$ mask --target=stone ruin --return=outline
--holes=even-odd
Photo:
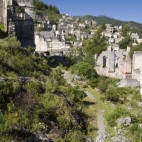
[[[131,62],[129,58],[128,57],[128,53],[129,52],[121,50],[123,51],[103,51],[98,58],[97,61],[96,71],[97,71],[99,75],[103,75],[109,77],[122,79],[123,78],[125,74],[131,74]]]
[[[142,57],[142,51],[135,51],[133,55],[133,60],[131,61],[129,57],[129,53],[130,52],[121,50],[119,51],[103,51],[100,55],[99,57],[95,56],[96,58],[97,63],[96,67],[95,67],[98,74],[103,76],[107,76],[108,77],[121,79],[121,81],[117,84],[119,88],[120,87],[135,87],[140,88],[140,93],[142,94]]]
[[[0,23],[3,23],[3,2],[4,1],[0,0]]]
[[[5,27],[5,31],[7,32],[9,37],[14,37],[16,36],[19,41],[20,41],[22,46],[26,47],[31,46],[33,47],[34,45],[34,24],[33,17],[34,19],[33,4],[33,0],[3,0],[3,22]]]

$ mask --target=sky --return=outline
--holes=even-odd
[[[103,15],[120,20],[127,21],[133,21],[137,22],[142,23],[142,0],[43,0],[45,3],[54,5],[59,9],[61,14],[68,14],[74,16],[89,15],[96,16]]]

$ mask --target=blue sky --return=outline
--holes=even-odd
[[[43,0],[45,3],[54,5],[60,10],[61,14],[68,14],[73,16],[84,15],[91,15],[96,16],[103,15],[120,20],[127,21],[133,21],[137,22],[142,23],[142,0]]]

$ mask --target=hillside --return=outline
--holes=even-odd
[[[62,75],[62,71],[60,67],[52,68],[47,64],[49,58],[37,54],[33,54],[33,49],[31,48],[26,49],[21,47],[20,43],[17,39],[13,38],[7,38],[0,41],[0,55],[1,53],[0,62],[0,138],[2,142],[10,142],[13,140],[16,142],[30,142],[35,141],[40,142],[44,140],[48,142],[55,141],[55,142],[80,141],[85,142],[87,137],[88,136],[92,137],[91,133],[92,133],[91,129],[95,129],[93,124],[92,126],[91,121],[95,119],[90,111],[90,107],[93,108],[93,105],[91,105],[86,108],[86,103],[91,103],[84,100],[86,96],[83,91],[81,91],[76,87],[72,87],[67,84]]]
[[[97,23],[97,25],[102,25],[104,23],[108,24],[112,24],[116,26],[118,26],[122,25],[123,26],[127,24],[128,25],[131,27],[131,32],[135,32],[133,33],[137,32],[140,36],[141,38],[142,36],[142,24],[140,23],[139,23],[132,21],[123,21],[112,18],[105,16],[100,16],[96,17],[98,16],[84,15],[86,16],[80,16],[81,19],[91,20],[95,20]]]
[[[59,9],[55,6],[50,4],[49,5],[44,3],[45,2],[43,2],[39,0],[34,0],[34,10],[37,18],[34,20],[36,21],[40,22],[39,21],[43,22],[43,20],[48,21],[46,20],[50,20],[51,25],[52,24],[54,24],[58,23],[59,18],[61,18]]]

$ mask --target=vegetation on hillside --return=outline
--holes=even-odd
[[[95,129],[90,124],[91,116],[85,110],[85,104],[83,103],[83,99],[86,95],[81,91],[77,88],[73,88],[68,85],[64,79],[62,75],[62,71],[60,67],[54,68],[52,69],[47,63],[49,58],[37,54],[33,54],[33,49],[31,48],[26,49],[20,46],[20,43],[14,38],[7,38],[0,41],[0,52],[1,56],[0,61],[0,106],[1,110],[0,115],[0,137],[1,141],[11,142],[11,140],[18,141],[26,141],[39,140],[38,133],[47,133],[50,138],[54,141],[60,141],[64,142],[69,141],[73,142],[76,141],[86,141],[84,136],[89,134],[91,129]]]
[[[57,24],[59,19],[60,18],[61,18],[59,9],[54,5],[48,4],[50,5],[43,3],[45,2],[43,2],[39,0],[34,0],[34,9],[36,13],[36,15],[43,16],[43,15],[47,15],[49,19],[51,24]]]
[[[85,41],[84,44],[83,50],[84,54],[85,54],[91,57],[92,56],[94,56],[96,54],[100,54],[101,52],[106,50],[107,48],[107,44],[105,36],[103,36],[101,35],[102,31],[102,30],[100,27],[95,33],[92,39],[90,40]]]

